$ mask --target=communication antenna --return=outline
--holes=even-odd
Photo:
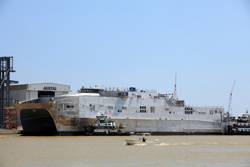
[[[178,99],[177,94],[177,74],[175,72],[175,76],[174,89],[173,98],[177,100]]]
[[[233,83],[232,88],[230,92],[229,97],[228,109],[227,113],[228,111],[228,118],[231,111],[231,106],[233,93],[235,86],[236,82],[234,79]]]

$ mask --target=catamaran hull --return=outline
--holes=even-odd
[[[19,116],[23,131],[21,131],[25,134],[61,134],[66,133],[75,134],[79,133],[81,134],[90,133],[94,131],[94,126],[97,119],[91,118],[70,118],[61,116],[57,116],[50,111],[45,109],[38,108],[26,109],[21,109]],[[222,134],[222,127],[221,123],[214,122],[210,122],[191,120],[154,120],[132,119],[111,119],[120,127],[124,127],[118,132],[122,134],[127,134],[133,132],[148,132],[154,134]]]
[[[121,133],[142,132],[156,134],[222,134],[222,128],[223,130],[221,123],[213,122],[208,122],[192,120],[153,120],[133,119],[112,119],[118,126],[122,126],[125,128],[121,129]],[[75,131],[73,132],[80,131],[87,131],[88,127],[92,127],[94,125],[93,123],[97,120],[90,118],[80,118],[80,126],[76,126],[72,127],[72,129],[69,128],[64,126],[64,129],[61,125],[61,129],[57,130],[63,132],[67,131]],[[82,127],[84,128],[79,128]]]

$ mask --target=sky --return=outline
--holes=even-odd
[[[233,93],[232,107],[231,114],[236,115],[245,112],[250,106],[250,0],[188,0],[177,0],[173,1],[163,0],[105,0],[93,0],[89,1],[79,0],[70,1],[66,0],[0,0],[0,56],[13,56],[16,73],[11,75],[13,80],[17,80],[21,83],[30,83],[51,82],[69,84],[74,92],[82,86],[89,86],[98,85],[104,87],[116,87],[125,88],[133,86],[143,89],[153,89],[163,93],[172,93],[174,88],[174,78],[177,73],[177,92],[179,99],[185,99],[186,104],[201,106],[224,106],[226,111],[229,100],[229,95],[234,79],[236,83]]]

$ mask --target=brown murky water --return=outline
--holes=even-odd
[[[152,167],[152,166],[156,167],[160,166],[167,167],[250,167],[250,136],[152,136],[152,140],[156,139],[160,140],[157,142],[151,142],[145,145],[130,146],[126,146],[124,141],[127,137],[113,137],[79,136],[37,137],[32,137],[13,135],[0,135],[0,167],[107,167]]]

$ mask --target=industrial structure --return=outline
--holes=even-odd
[[[242,114],[242,116],[234,117],[230,117],[230,120],[227,125],[227,134],[234,135],[249,135],[250,133],[250,113],[249,115],[247,110],[246,113]]]
[[[10,73],[15,71],[13,68],[13,57],[0,57],[0,128],[4,127],[4,116],[5,118],[4,112],[4,108],[10,106],[11,104],[11,100],[9,95],[10,89],[10,84],[13,83],[17,83],[17,81],[14,81],[10,80]]]
[[[10,88],[9,95],[12,102],[16,103],[24,101],[28,101],[30,100],[48,97],[53,97],[58,96],[69,93],[70,91],[70,86],[68,85],[56,83],[34,83],[30,84],[21,84],[11,85]]]
[[[70,91],[70,87],[69,85],[53,83],[44,83],[22,84],[18,84],[18,82],[10,79],[10,74],[15,71],[13,65],[13,57],[0,57],[0,128],[12,128],[16,127],[18,121],[17,120],[17,114],[14,105],[19,102],[24,101],[26,101],[34,99],[41,99],[44,97],[53,97],[58,96],[69,93]]]
[[[44,99],[51,98],[62,95],[67,94],[70,92],[70,87],[71,86],[62,84],[54,83],[33,83],[31,84],[22,84],[10,85],[9,95],[11,107],[5,107],[4,110],[4,127],[8,129],[14,129],[19,127],[22,128],[20,125],[21,124],[19,118],[18,120],[17,112],[15,106],[18,103],[31,100],[38,99],[41,101]]]

